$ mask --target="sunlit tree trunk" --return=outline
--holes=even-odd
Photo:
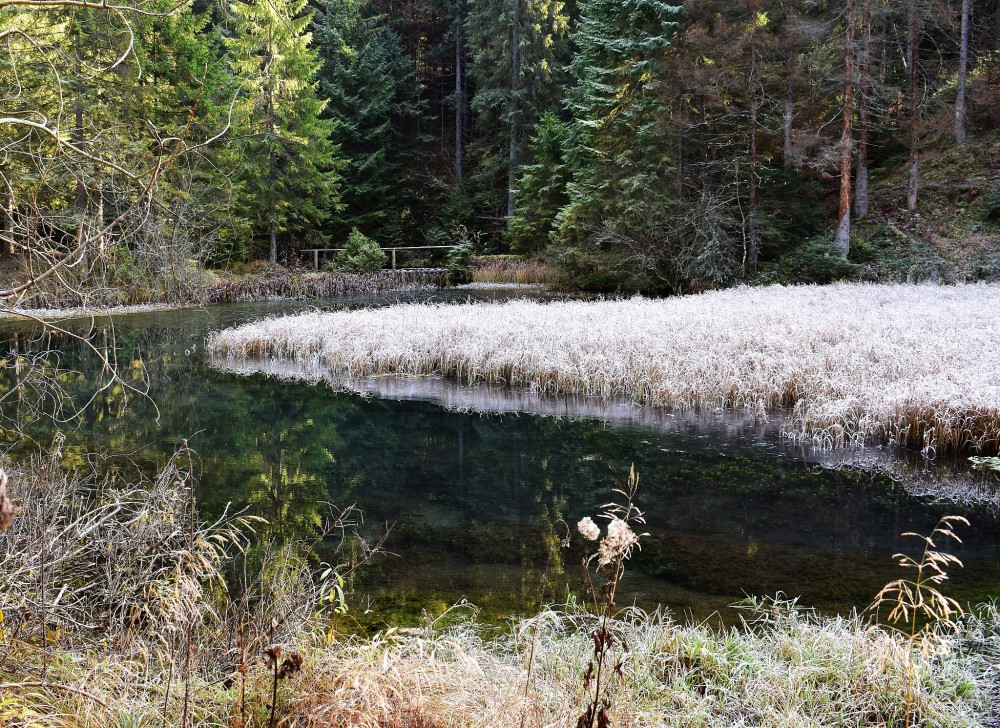
[[[871,87],[871,0],[862,0],[861,11],[861,39],[858,120],[858,148],[854,198],[855,202],[854,213],[856,219],[866,218],[869,211],[868,139],[869,103],[869,95]]]
[[[83,106],[83,93],[82,80],[84,71],[80,38],[81,32],[79,19],[75,23],[74,34],[76,61],[76,68],[73,142],[77,149],[85,150],[86,144],[84,133]],[[81,241],[88,232],[84,229],[87,223],[88,192],[85,180],[82,176],[77,178],[75,193],[75,205],[80,227],[79,232]],[[85,247],[82,252],[80,264],[81,270],[86,273],[90,268],[89,252]],[[82,175],[82,169],[78,174]]]
[[[918,67],[919,59],[919,18],[917,0],[909,0],[908,8],[908,48],[910,115],[908,177],[906,193],[906,206],[908,210],[915,210],[917,203],[917,194],[919,178],[919,137],[920,103]]]
[[[275,106],[273,82],[270,73],[270,65],[273,59],[273,50],[269,44],[266,63],[267,73],[265,92],[265,100],[267,120],[268,148],[268,172],[269,176],[268,209],[269,260],[272,265],[277,263],[277,214],[274,190],[276,183],[276,158],[275,153],[276,133]]]
[[[970,0],[962,0],[960,50],[955,113],[955,139],[960,143],[964,143],[966,136],[966,89],[968,58],[968,49],[970,13]]]
[[[757,10],[757,0],[750,0],[750,64],[749,87],[750,111],[749,165],[748,176],[748,226],[746,260],[747,265],[756,265],[758,257],[758,246],[757,231],[755,221],[757,209],[757,137],[758,115],[757,75],[758,71],[756,42]]]
[[[840,191],[836,245],[844,258],[848,256],[850,246],[851,186],[852,136],[854,82],[854,48],[855,16],[854,0],[847,0],[845,15],[845,50],[842,134],[840,144]]]

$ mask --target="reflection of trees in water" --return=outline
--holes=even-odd
[[[734,601],[744,592],[802,594],[804,603],[818,606],[863,603],[892,575],[897,533],[932,526],[943,508],[914,500],[884,478],[811,466],[758,443],[754,435],[678,423],[671,428],[606,426],[600,422],[519,415],[490,416],[446,411],[428,402],[369,399],[333,392],[328,387],[282,382],[259,375],[239,377],[212,370],[201,357],[200,345],[210,320],[190,317],[178,325],[119,324],[114,340],[121,364],[150,379],[153,403],[99,386],[100,364],[71,341],[45,340],[46,350],[61,350],[62,385],[70,395],[96,396],[93,406],[67,436],[65,451],[75,456],[95,450],[117,453],[107,467],[157,470],[185,437],[200,456],[199,504],[206,519],[220,514],[229,501],[269,520],[261,532],[267,540],[313,539],[329,501],[341,506],[356,504],[363,510],[369,535],[383,531],[385,521],[398,522],[386,547],[399,556],[385,559],[361,578],[367,588],[402,594],[438,594],[443,602],[463,596],[511,607],[512,600],[533,606],[541,597],[543,575],[552,583],[547,598],[564,598],[566,581],[576,584],[578,551],[565,552],[566,572],[547,566],[553,524],[562,518],[571,523],[598,510],[634,463],[641,479],[639,505],[647,514],[650,533],[623,588],[646,601],[669,597],[684,607],[699,600]],[[970,566],[955,578],[983,591],[1000,580],[1000,533],[993,515],[949,505],[948,510],[972,516],[973,527],[963,559]],[[39,420],[29,430],[38,443],[51,441],[52,425]],[[8,389],[16,372],[0,371],[0,386]],[[26,354],[32,345],[23,336],[14,342]]]

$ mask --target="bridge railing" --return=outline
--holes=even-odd
[[[410,246],[388,247],[380,247],[380,250],[391,253],[391,267],[393,270],[397,269],[397,264],[396,251],[444,249],[455,249],[458,245],[429,245],[427,246]],[[345,248],[312,248],[310,249],[300,249],[299,253],[312,253],[314,269],[319,271],[320,263],[320,253],[333,253],[342,252]]]

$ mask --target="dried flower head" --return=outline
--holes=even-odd
[[[8,477],[3,469],[0,469],[0,533],[8,529],[18,511],[7,496],[6,486],[8,481]]]
[[[600,536],[600,527],[588,516],[580,520],[577,525],[578,530],[582,536],[588,540],[593,541],[597,540]]]
[[[632,547],[638,544],[639,539],[627,522],[616,516],[608,523],[607,536],[600,542],[598,560],[599,566],[605,566],[630,557]]]
[[[293,650],[288,655],[282,663],[277,674],[278,679],[283,679],[295,674],[301,670],[304,662],[304,659],[301,654]]]
[[[262,658],[266,667],[274,671],[275,675],[278,680],[286,678],[300,671],[304,663],[304,659],[302,655],[294,650],[287,653],[282,661],[282,657],[284,653],[281,646],[276,644],[272,644],[264,648],[262,652]]]
[[[273,668],[281,660],[282,652],[281,645],[273,644],[264,648],[262,652],[262,658],[266,667]]]

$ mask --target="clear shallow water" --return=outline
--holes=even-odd
[[[968,603],[1000,594],[1000,521],[994,508],[935,502],[914,496],[885,476],[819,467],[813,454],[792,449],[780,440],[776,428],[725,415],[686,417],[583,403],[572,420],[519,413],[485,415],[475,409],[567,410],[567,403],[534,403],[486,391],[463,394],[448,384],[381,383],[386,399],[335,391],[325,384],[286,382],[259,374],[240,376],[214,369],[202,351],[206,332],[254,318],[316,306],[284,302],[145,313],[121,317],[105,342],[127,371],[148,372],[153,403],[111,388],[101,393],[76,430],[66,431],[69,460],[91,451],[111,452],[119,469],[151,471],[162,465],[181,439],[188,438],[201,458],[199,503],[206,518],[219,513],[231,502],[269,519],[262,538],[308,538],[314,534],[328,502],[362,508],[370,535],[395,523],[385,547],[392,553],[366,568],[353,584],[352,613],[369,624],[414,622],[424,608],[434,612],[464,597],[481,606],[490,619],[533,610],[541,602],[582,596],[580,536],[553,560],[549,546],[583,515],[596,515],[634,463],[641,479],[639,505],[646,511],[648,537],[630,567],[618,600],[705,618],[718,609],[728,621],[736,615],[728,606],[747,594],[798,596],[801,604],[839,613],[866,606],[884,582],[901,576],[890,557],[908,545],[901,531],[928,532],[943,513],[963,514],[973,522],[955,552],[967,565],[947,582],[948,593]],[[68,340],[32,340],[29,329],[7,325],[0,351],[62,349],[62,364],[79,372],[63,378],[67,390],[86,393],[99,379],[100,365]],[[52,438],[50,425],[30,428],[39,443]],[[330,305],[367,305],[386,302],[357,299]],[[0,387],[8,388],[15,374],[6,369]],[[445,409],[427,398],[461,407],[466,411]],[[7,447],[25,448],[8,435]],[[0,404],[9,416],[17,403]]]

